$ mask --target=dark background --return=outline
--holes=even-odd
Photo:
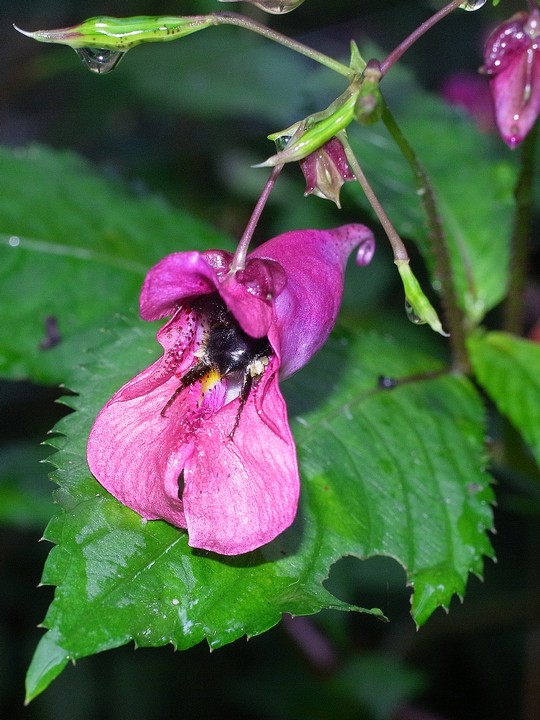
[[[499,563],[487,562],[484,583],[471,577],[464,605],[455,600],[448,616],[441,609],[418,633],[411,619],[404,572],[390,559],[342,560],[334,569],[329,582],[341,595],[365,607],[379,606],[392,622],[385,624],[366,616],[326,612],[313,619],[286,620],[263,636],[241,641],[211,654],[205,645],[177,654],[171,648],[134,650],[131,646],[90,658],[68,668],[28,709],[23,707],[23,677],[41,632],[35,628],[43,618],[53,593],[50,588],[36,589],[49,545],[38,542],[51,507],[46,467],[37,463],[48,452],[38,446],[63,410],[54,402],[60,391],[21,383],[0,383],[0,475],[23,473],[9,454],[14,446],[27,446],[35,496],[33,511],[15,513],[0,529],[0,720],[48,720],[53,718],[151,720],[180,717],[221,719],[363,718],[407,720],[503,720],[540,718],[540,592],[537,553],[539,535],[537,515],[528,508],[526,480],[518,475],[497,470],[496,534],[493,539]],[[220,5],[212,0],[156,1],[29,0],[0,7],[0,143],[14,147],[36,142],[74,150],[91,159],[106,174],[121,177],[138,193],[157,193],[237,237],[241,233],[263,180],[248,166],[272,153],[265,134],[297,119],[280,106],[279,88],[287,79],[281,66],[275,70],[276,99],[266,118],[245,108],[233,113],[219,101],[215,112],[193,105],[191,98],[158,93],[161,68],[168,66],[180,76],[174,45],[135,48],[113,74],[100,78],[87,73],[69,48],[40,45],[13,31],[12,22],[26,29],[64,27],[93,15],[184,14],[236,9],[263,18],[246,5]],[[349,38],[368,38],[385,53],[441,4],[406,0],[308,0],[291,15],[266,20],[275,27],[331,54],[346,56]],[[427,88],[437,93],[450,71],[476,70],[482,62],[481,45],[493,24],[522,6],[503,0],[501,6],[474,13],[456,13],[419,42],[403,59]],[[304,209],[289,207],[292,192],[301,197],[302,179],[298,169],[292,167],[261,228],[269,233],[302,222]],[[344,212],[338,216],[328,202],[311,205],[325,222],[337,224],[358,218],[358,211],[344,199]],[[312,91],[321,102],[305,112],[323,108],[327,99],[323,88]],[[400,698],[397,710],[384,709],[391,695]],[[189,38],[193,48],[206,42],[202,33]],[[386,286],[383,297],[392,303],[394,285]],[[231,46],[223,45],[224,63]]]

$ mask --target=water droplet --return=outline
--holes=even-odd
[[[282,135],[274,140],[277,152],[282,152],[280,151],[286,150],[285,149],[290,141],[292,136],[290,135]]]
[[[474,11],[479,9],[484,6],[487,0],[469,0],[462,3],[459,7],[467,11]]]
[[[417,313],[413,307],[407,299],[405,302],[405,310],[408,320],[414,324],[420,325],[422,324],[426,324],[426,321],[421,318]]]
[[[356,264],[359,266],[364,266],[368,265],[371,261],[374,255],[375,249],[375,242],[374,237],[370,236],[359,243],[356,259]]]
[[[118,64],[121,59],[124,55],[126,51],[119,51],[107,49],[102,49],[91,47],[86,48],[73,48],[85,66],[92,72],[100,74],[104,74],[113,70]]]
[[[290,12],[299,6],[305,0],[247,0],[257,7],[269,13],[276,14],[284,14]],[[219,0],[222,2],[228,2],[235,1],[237,0]]]
[[[392,377],[383,375],[379,375],[377,379],[377,384],[380,389],[389,390],[395,388],[398,384],[398,380]]]

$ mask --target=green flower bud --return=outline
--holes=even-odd
[[[418,281],[412,271],[408,261],[395,261],[404,286],[406,301],[405,305],[407,316],[412,323],[419,324],[429,324],[434,331],[448,338],[448,334],[443,330],[442,325],[435,310],[424,293]]]
[[[341,96],[336,99],[329,107],[318,113],[314,114],[286,129],[269,135],[269,139],[275,141],[278,147],[284,146],[278,153],[256,167],[272,167],[283,163],[299,161],[306,157],[329,141],[349,125],[354,118],[354,109],[359,91],[359,81],[354,81]]]
[[[103,73],[113,69],[127,50],[146,42],[168,42],[213,25],[212,16],[194,16],[190,17],[170,16],[142,16],[126,18],[101,17],[91,18],[75,26],[58,29],[29,32],[16,27],[19,32],[40,42],[68,45],[74,49],[87,67],[94,72]]]
[[[30,32],[15,28],[22,33],[40,42],[64,44],[74,48],[94,47],[125,52],[133,47],[146,42],[164,42],[176,39],[213,25],[212,20],[210,16],[142,16],[119,18],[102,16],[90,18],[75,26],[58,29]]]
[[[374,60],[370,60],[363,71],[359,93],[356,102],[354,110],[355,117],[358,123],[364,125],[370,125],[378,121],[381,117],[383,108],[382,97],[379,89],[379,85],[382,75],[378,61]]]

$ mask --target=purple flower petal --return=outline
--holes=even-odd
[[[287,285],[275,300],[276,323],[269,331],[268,336],[272,345],[281,356],[281,377],[287,377],[306,364],[326,340],[336,320],[342,297],[345,266],[349,255],[356,246],[374,242],[372,232],[364,225],[352,224],[329,230],[313,230],[291,231],[269,240],[251,253],[249,257],[262,257],[275,260],[283,267],[288,280]]]

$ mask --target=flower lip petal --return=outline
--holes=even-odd
[[[272,373],[264,387],[264,415],[270,415],[281,429],[279,436],[265,423],[257,406],[256,396],[263,388],[259,385],[248,398],[243,410],[233,440],[229,437],[230,429],[235,420],[238,405],[236,401],[225,406],[209,423],[201,424],[197,438],[197,451],[190,456],[185,466],[185,487],[183,500],[190,545],[226,555],[234,555],[249,552],[271,541],[291,524],[295,517],[299,492],[299,479],[294,442],[288,426],[285,403],[279,389],[276,374]]]
[[[147,519],[163,519],[178,527],[186,527],[183,505],[178,496],[178,477],[183,466],[195,448],[194,437],[186,433],[183,424],[184,417],[182,403],[189,401],[180,399],[175,413],[165,422],[159,412],[178,384],[174,378],[135,397],[129,397],[130,386],[141,381],[138,375],[117,392],[102,409],[95,422],[89,437],[87,452],[88,463],[91,471],[103,486],[122,503]]]

